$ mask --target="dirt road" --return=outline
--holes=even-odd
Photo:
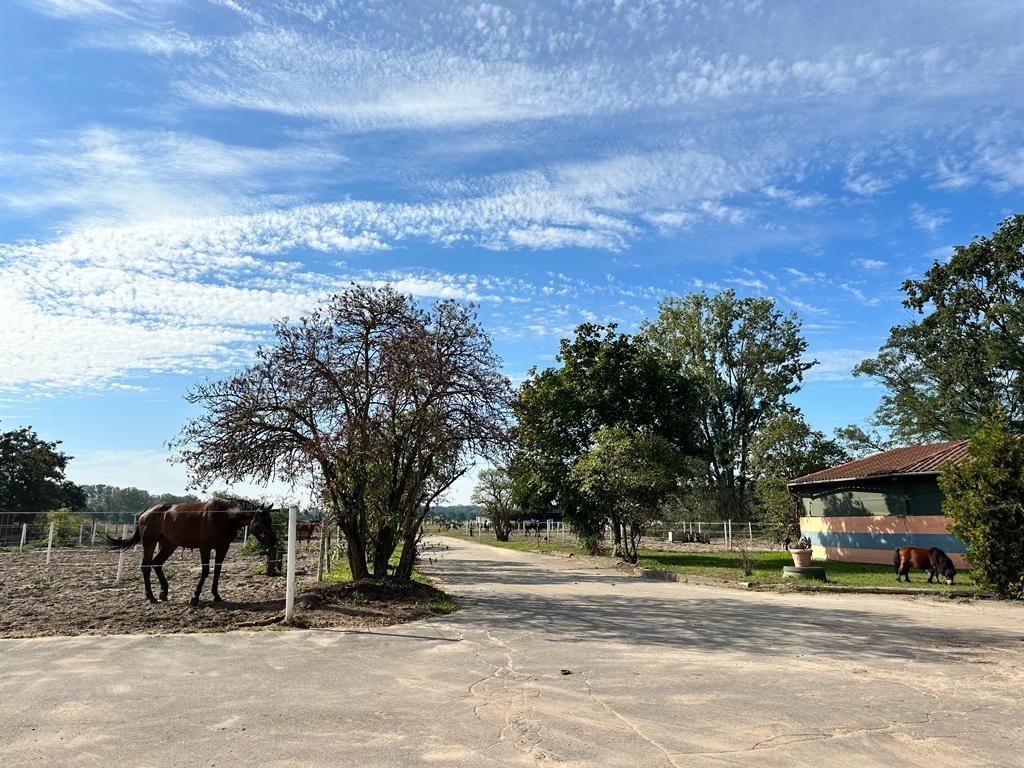
[[[244,760],[264,766],[323,765],[396,766],[458,765],[747,766],[1023,766],[1024,610],[1014,605],[851,595],[782,595],[647,581],[565,560],[441,539],[427,567],[465,607],[455,615],[383,630],[329,630],[118,637],[86,637],[0,641],[0,763],[7,765],[236,765]]]

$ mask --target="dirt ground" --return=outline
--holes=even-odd
[[[238,547],[233,546],[224,562],[219,589],[224,602],[214,603],[210,594],[212,571],[197,609],[188,605],[201,569],[198,552],[178,550],[163,567],[170,583],[169,601],[155,604],[146,601],[141,571],[141,549],[126,551],[122,580],[116,581],[118,552],[100,548],[55,549],[47,566],[44,550],[0,553],[0,637],[17,638],[53,635],[160,633],[211,631],[275,625],[283,619],[285,578],[262,576],[265,557],[241,554]],[[308,627],[353,627],[384,626],[408,621],[430,613],[429,603],[440,594],[420,585],[373,590],[348,584],[315,584],[317,550],[304,546],[298,551],[296,597],[296,623]],[[160,590],[154,575],[154,591]]]

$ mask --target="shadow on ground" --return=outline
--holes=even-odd
[[[454,585],[473,585],[473,591],[457,591],[460,603],[468,610],[452,619],[455,623],[546,633],[553,642],[607,641],[680,647],[698,646],[703,650],[723,650],[765,655],[826,652],[832,657],[853,660],[888,658],[963,664],[965,656],[988,650],[1024,650],[1021,633],[924,626],[911,613],[899,616],[900,602],[895,597],[891,612],[858,610],[850,598],[852,606],[836,608],[834,603],[794,605],[769,595],[756,601],[731,597],[727,588],[709,598],[707,590],[696,596],[679,586],[665,586],[677,592],[665,597],[636,596],[634,576],[557,570],[529,563],[475,559],[471,552],[459,551],[456,559],[438,561],[437,575]],[[552,595],[533,594],[529,588]]]

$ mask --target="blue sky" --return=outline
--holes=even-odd
[[[654,314],[660,297],[703,289],[769,296],[801,317],[816,365],[796,401],[820,430],[867,419],[879,399],[878,388],[849,374],[906,317],[898,285],[1024,206],[1024,116],[1021,101],[1024,7],[1020,2],[757,2],[631,2],[459,3],[46,0],[7,0],[0,12],[0,426],[30,425],[74,455],[71,479],[180,492],[185,481],[163,448],[191,413],[181,397],[192,383],[244,366],[276,317],[298,317],[324,295],[353,281],[391,283],[426,300],[444,296],[475,301],[513,380],[552,362],[559,339],[582,321],[616,321],[628,330]],[[469,497],[465,482],[452,499]]]

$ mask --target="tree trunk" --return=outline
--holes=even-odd
[[[416,556],[418,536],[416,534],[410,535],[407,532],[402,541],[402,549],[399,561],[394,574],[396,579],[402,581],[407,581],[411,580]]]
[[[347,553],[349,565],[353,581],[365,580],[371,577],[367,567],[365,545],[354,526],[347,525],[342,527],[347,543]]]

